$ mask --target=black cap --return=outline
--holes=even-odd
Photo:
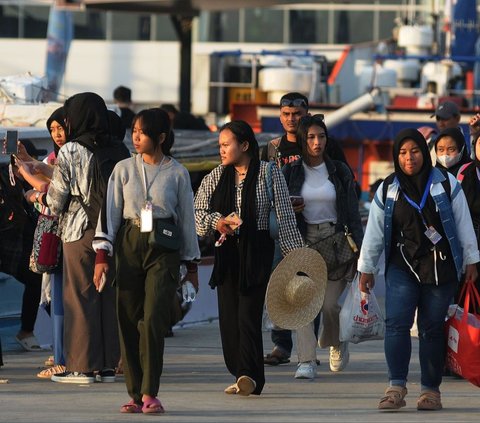
[[[430,116],[432,117],[434,116],[444,120],[449,119],[455,116],[459,116],[460,114],[459,108],[456,103],[450,101],[446,101],[443,103],[439,104],[436,110],[434,115]]]

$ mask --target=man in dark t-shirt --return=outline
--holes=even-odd
[[[262,150],[261,160],[268,161],[276,161],[280,168],[287,163],[297,160],[300,156],[300,150],[296,143],[296,133],[300,119],[308,114],[308,99],[302,94],[295,92],[291,92],[283,96],[280,101],[280,120],[285,132],[283,136],[272,140],[268,143],[267,147]]]
[[[301,152],[296,143],[296,133],[301,117],[308,115],[308,98],[301,94],[296,92],[291,92],[284,95],[280,101],[280,120],[285,131],[284,135],[278,138],[271,140],[261,153],[261,160],[268,161],[275,161],[280,168],[286,164],[294,161],[300,158]],[[264,357],[264,363],[270,365],[288,364],[293,346],[291,331],[274,326],[271,332],[271,338],[274,345],[272,352]],[[275,268],[282,257],[278,243],[276,240],[273,268]]]

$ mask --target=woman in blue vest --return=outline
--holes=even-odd
[[[377,408],[392,410],[405,406],[406,385],[411,351],[410,329],[413,323],[415,311],[418,307],[419,353],[421,372],[421,393],[417,403],[417,410],[437,410],[442,408],[440,392],[445,355],[444,321],[450,303],[463,272],[466,280],[477,280],[476,264],[480,259],[470,215],[464,193],[455,178],[446,172],[433,168],[425,139],[416,129],[404,129],[396,136],[393,147],[394,173],[387,177],[376,193],[370,209],[369,218],[357,268],[361,272],[360,289],[368,294],[374,285],[374,276],[380,255],[385,248],[385,274],[386,292],[385,297],[386,319],[385,352],[389,376],[389,385]]]

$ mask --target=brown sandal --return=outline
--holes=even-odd
[[[438,410],[442,409],[441,396],[439,392],[433,391],[423,391],[419,397],[417,403],[417,410],[424,411],[431,411]]]
[[[41,371],[37,374],[37,377],[46,379],[50,379],[52,375],[63,373],[66,371],[66,367],[62,365],[56,365],[49,368],[45,369]]]
[[[289,357],[281,352],[279,350],[274,348],[272,352],[268,354],[264,357],[264,364],[272,366],[275,366],[289,363],[290,361]]]
[[[400,386],[389,386],[385,392],[385,396],[381,398],[380,403],[379,401],[378,409],[385,410],[395,410],[403,407],[407,404],[404,399],[407,393],[408,393],[407,388]]]

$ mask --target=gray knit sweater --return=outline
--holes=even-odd
[[[189,174],[185,167],[172,158],[167,157],[161,166],[159,171],[155,178],[156,170],[146,164],[148,193],[150,200],[153,205],[153,218],[172,218],[181,230],[182,238],[182,246],[180,250],[180,259],[188,261],[200,258],[200,254],[197,236],[195,230],[193,195]],[[110,178],[106,195],[106,210],[100,214],[93,245],[94,250],[103,249],[108,250],[109,255],[113,255],[113,247],[116,235],[120,226],[122,219],[138,219],[145,202],[142,159],[141,155],[137,155],[119,162],[114,169]]]

